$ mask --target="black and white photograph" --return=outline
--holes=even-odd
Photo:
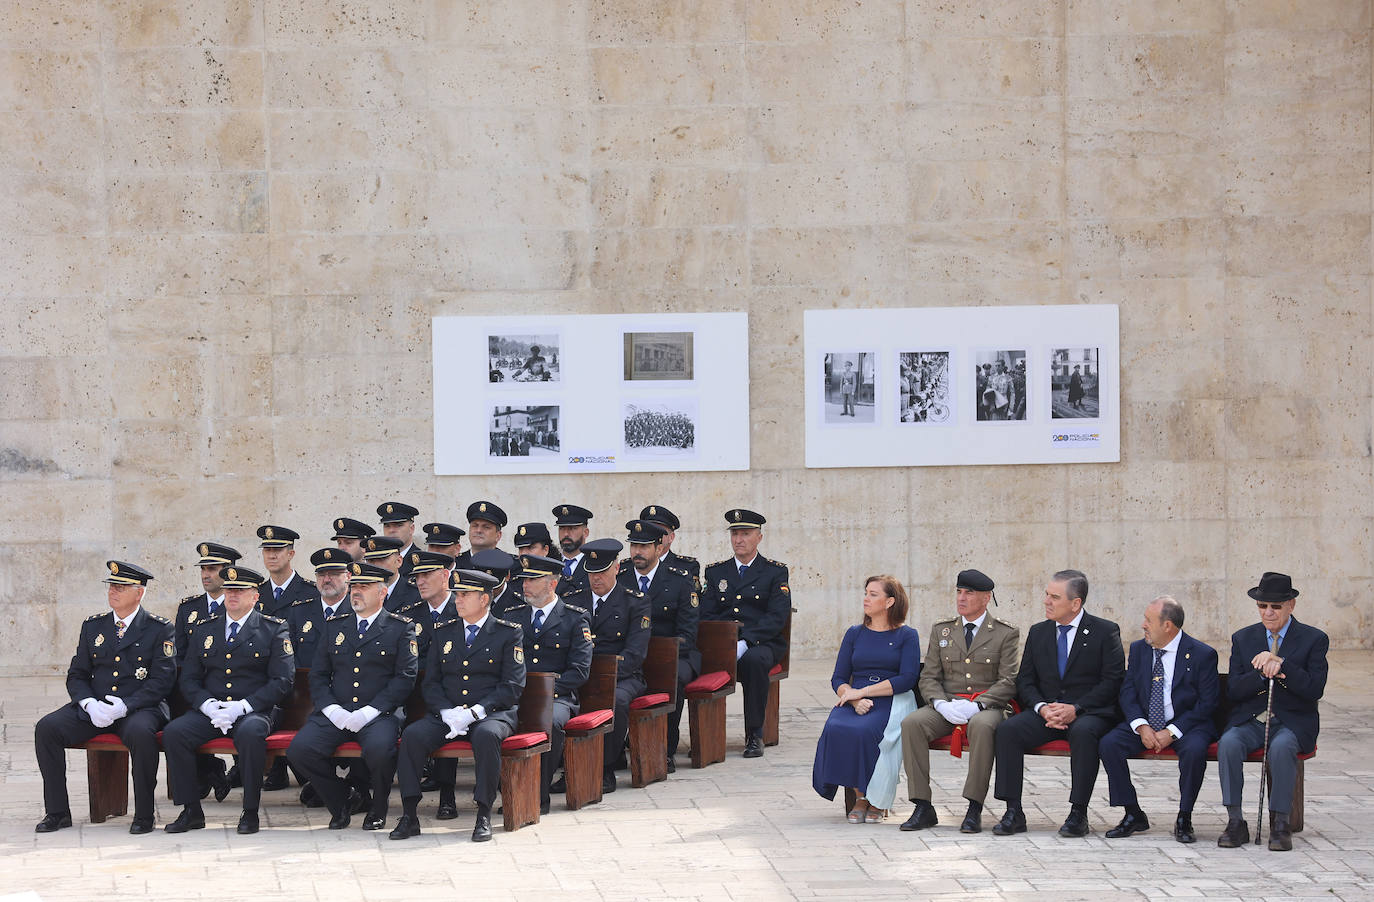
[[[691,381],[694,377],[694,361],[693,356],[694,334],[690,332],[626,332],[624,336],[624,381]]]
[[[1100,417],[1100,384],[1099,349],[1095,347],[1080,348],[1058,348],[1052,350],[1050,366],[1051,396],[1051,417],[1055,419],[1077,418],[1094,419]]]
[[[489,458],[525,458],[557,455],[560,449],[560,405],[531,406],[501,405],[491,407],[489,430]]]
[[[686,457],[696,454],[698,412],[697,401],[691,397],[625,402],[623,406],[623,435],[625,454],[629,457]]]
[[[899,423],[950,424],[953,420],[950,351],[914,351],[899,353],[899,386],[900,394]]]
[[[997,421],[1025,421],[1027,416],[1026,385],[1026,350],[997,350],[974,352],[976,420],[980,422]]]
[[[489,383],[556,383],[561,381],[560,352],[559,337],[555,334],[525,335],[494,335],[488,335],[488,351]]]
[[[832,425],[855,424],[871,424],[875,422],[876,399],[876,354],[872,352],[831,352],[824,355],[824,423]]]

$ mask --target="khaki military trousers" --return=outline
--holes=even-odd
[[[907,776],[909,800],[931,800],[929,742],[953,733],[955,726],[927,704],[906,717],[902,723],[902,740],[904,764]],[[983,803],[988,790],[994,761],[994,735],[996,728],[1005,718],[1006,712],[999,708],[978,712],[968,723],[964,754],[969,766],[962,794],[968,800]]]

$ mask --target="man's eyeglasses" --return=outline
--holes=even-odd
[[[1281,610],[1287,602],[1257,602],[1257,608],[1262,609]]]

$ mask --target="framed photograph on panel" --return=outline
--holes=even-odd
[[[627,332],[624,336],[624,381],[689,381],[693,379],[693,332]]]
[[[1074,348],[1055,348],[1051,350],[1049,371],[1050,395],[1050,411],[1052,419],[1097,419],[1100,411],[1101,374],[1099,349],[1095,347],[1078,347]]]
[[[504,333],[488,335],[488,381],[493,384],[556,383],[561,381],[560,346],[559,336],[550,333],[540,334],[515,334]]]
[[[974,365],[973,379],[974,383],[975,421],[983,422],[1025,421],[1027,414],[1026,351],[1017,349],[1000,349],[996,350],[976,350],[973,355]]]
[[[823,363],[823,422],[828,425],[871,424],[875,422],[876,410],[876,355],[872,352],[826,352]]]
[[[955,422],[950,350],[934,351],[903,351],[898,354],[898,388],[899,392],[898,421],[902,423],[933,425],[951,425]]]
[[[696,425],[698,417],[698,403],[695,397],[682,396],[662,399],[626,401],[623,406],[622,429],[625,455],[631,458],[690,458],[696,454]]]
[[[501,404],[492,406],[488,433],[490,457],[503,458],[557,455],[559,451],[560,405],[521,405]]]

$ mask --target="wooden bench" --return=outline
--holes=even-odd
[[[566,789],[566,807],[571,811],[601,801],[605,735],[614,730],[614,699],[620,655],[601,654],[593,656],[588,680],[579,691],[579,714],[566,723],[563,761]]]
[[[688,702],[692,767],[699,768],[724,760],[726,745],[726,696],[734,693],[737,679],[737,645],[739,637],[739,624],[735,621],[701,621],[698,626],[697,644],[702,656],[702,675],[687,685],[684,690]],[[782,658],[769,672],[769,686],[762,736],[765,746],[778,745],[780,737],[780,682],[789,677],[792,614],[789,610],[783,627],[784,651]]]
[[[647,687],[646,693],[630,703],[629,732],[631,785],[637,789],[667,778],[667,718],[675,711],[678,688],[678,662],[680,637],[651,636],[643,667]]]

